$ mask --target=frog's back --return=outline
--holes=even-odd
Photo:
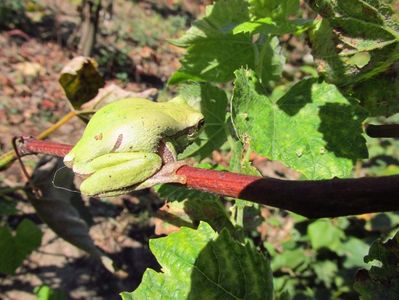
[[[130,98],[117,101],[106,106],[99,110],[91,119],[84,133],[84,141],[90,140],[92,149],[95,149],[96,154],[112,152],[155,151],[160,139],[164,136],[171,136],[184,129],[171,115],[164,112],[161,103],[156,103],[146,99],[138,98]]]

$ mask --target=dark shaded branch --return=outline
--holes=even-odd
[[[399,176],[372,177],[353,179],[338,179],[311,181],[293,181],[242,175],[233,173],[199,169],[187,166],[178,169],[178,174],[187,176],[187,187],[242,199],[288,210],[310,218],[333,217],[375,212],[399,210]]]
[[[381,125],[367,124],[365,128],[366,134],[371,137],[378,138],[398,138],[399,136],[399,124],[389,124]]]
[[[338,179],[311,181],[292,181],[243,175],[234,173],[202,169],[187,166],[183,166],[176,173],[185,176],[187,181],[186,187],[226,196],[243,199],[288,210],[310,218],[333,217],[375,212],[399,210],[399,175],[382,177],[351,179]],[[20,146],[22,153],[44,153],[63,156],[71,149],[71,145],[66,145],[40,141],[26,138]]]

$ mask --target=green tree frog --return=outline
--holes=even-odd
[[[80,187],[82,193],[88,195],[96,195],[111,196],[123,194],[133,190],[143,189],[158,183],[173,182],[179,182],[184,183],[184,179],[174,173],[183,163],[176,161],[176,155],[193,141],[204,121],[203,115],[191,107],[179,96],[167,102],[153,102],[149,100],[140,98],[129,98],[116,101],[105,106],[96,112],[90,120],[81,138],[73,148],[64,158],[65,165],[72,168],[74,172],[85,178]]]

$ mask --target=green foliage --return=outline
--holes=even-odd
[[[353,87],[353,94],[360,99],[363,106],[367,109],[371,116],[390,116],[398,112],[399,112],[399,101],[395,101],[399,96],[399,80],[398,71],[393,68],[393,69],[360,83]]]
[[[330,221],[326,220],[319,220],[309,225],[307,230],[310,241],[313,249],[317,250],[323,248],[329,249],[335,252],[339,250],[342,246],[341,240],[345,235],[343,231],[339,228],[333,225]]]
[[[208,6],[204,17],[194,22],[189,30],[173,43],[187,50],[181,61],[182,66],[169,80],[170,84],[189,82],[180,92],[207,116],[208,129],[184,155],[204,159],[216,148],[231,153],[229,170],[249,174],[259,174],[248,159],[252,151],[271,160],[277,160],[301,173],[308,179],[317,179],[352,176],[354,164],[371,154],[369,174],[393,174],[397,168],[398,155],[395,141],[374,142],[364,138],[362,126],[369,116],[390,116],[398,111],[398,24],[397,19],[387,1],[372,0],[337,1],[311,0],[307,1],[315,12],[321,16],[316,19],[303,19],[298,0],[277,1],[255,0],[220,0]],[[231,213],[231,222],[224,221],[216,223],[207,215],[197,214],[197,220],[206,220],[220,233],[220,226],[235,224],[234,236],[239,240],[244,237],[236,232],[241,226],[248,240],[260,238],[255,231],[265,225],[267,234],[287,231],[286,236],[277,242],[267,235],[262,243],[272,257],[271,265],[274,275],[274,299],[350,299],[356,297],[352,285],[356,268],[369,266],[362,260],[369,247],[370,239],[364,239],[365,231],[389,233],[397,220],[394,214],[381,214],[362,222],[358,218],[308,221],[295,215],[283,216],[278,210],[261,219],[262,208],[235,198]],[[289,54],[288,46],[282,43],[288,34],[294,38],[307,33],[315,63],[296,66]],[[141,286],[130,296],[149,297],[149,283],[172,285],[170,277],[179,278],[180,271],[161,262],[165,272],[163,275],[148,271]],[[210,201],[217,201],[217,217],[222,215],[217,197],[170,188],[164,193],[159,193],[171,200],[205,202],[196,209],[203,212],[206,206],[213,207]],[[385,284],[384,279],[369,275],[364,284],[357,282],[356,289],[363,296],[373,291],[367,287],[370,282],[372,287]],[[301,76],[289,76],[286,71],[287,65],[303,72]],[[196,282],[191,281],[191,290],[198,288]],[[224,92],[212,84],[223,84]],[[174,253],[190,246],[183,244]],[[389,162],[384,153],[395,158]],[[205,298],[202,292],[192,296]],[[305,16],[316,15],[307,11]],[[231,258],[225,253],[224,259]]]
[[[236,25],[249,20],[249,15],[248,8],[245,2],[241,0],[220,0],[213,5],[207,6],[206,15],[203,19],[196,21],[183,37],[172,42],[178,46],[187,48],[187,54],[181,59],[182,67],[169,81],[171,83],[176,83],[183,80],[198,79],[217,82],[225,82],[233,78],[233,72],[242,65],[248,65],[253,67],[254,59],[254,54],[252,42],[249,35],[242,33],[233,35],[233,29]]]
[[[25,1],[23,0],[3,0],[1,1],[0,2],[0,28],[3,27],[12,27],[16,25],[18,25],[18,23],[25,13]]]
[[[233,100],[233,122],[238,134],[243,142],[251,144],[253,149],[260,154],[275,160],[279,160],[288,166],[298,170],[310,179],[339,177],[346,177],[351,174],[353,163],[357,158],[363,158],[367,156],[365,141],[361,134],[361,124],[365,117],[363,111],[343,96],[335,86],[322,82],[318,83],[315,79],[304,80],[295,85],[280,98],[273,101],[263,93],[255,74],[251,71],[242,69],[236,72],[236,76]]]
[[[349,225],[347,219],[340,218],[333,221],[325,219],[311,222],[299,219],[291,231],[289,240],[282,242],[282,250],[276,248],[270,244],[265,245],[272,255],[271,264],[274,273],[275,291],[277,299],[286,299],[282,296],[290,295],[294,298],[299,297],[305,299],[352,299],[354,295],[352,283],[356,268],[367,266],[362,259],[367,252],[369,247],[365,242],[348,233]]]
[[[192,106],[201,111],[205,118],[205,125],[198,138],[195,142],[185,149],[183,153],[179,155],[179,158],[184,158],[189,156],[193,156],[202,159],[210,155],[214,149],[218,149],[227,141],[226,133],[228,130],[226,126],[226,115],[228,100],[225,92],[222,90],[210,84],[193,84],[183,86],[180,91],[180,95]]]
[[[249,0],[249,10],[252,16],[255,18],[269,17],[275,19],[286,19],[289,15],[296,14],[299,7],[299,0],[282,0],[284,1],[276,0]]]
[[[355,164],[371,155],[366,169],[361,170],[367,175],[399,174],[398,142],[394,140],[373,141],[364,137],[363,126],[366,121],[397,122],[396,118],[384,119],[399,112],[399,29],[398,18],[387,1],[371,0],[307,0],[313,11],[302,12],[299,0],[219,0],[206,7],[205,16],[194,22],[189,30],[172,44],[186,49],[180,68],[169,80],[170,84],[185,83],[180,88],[179,94],[205,115],[205,126],[197,140],[178,158],[192,158],[209,163],[209,156],[217,149],[223,158],[223,169],[246,174],[259,175],[259,171],[250,163],[253,152],[274,164],[276,160],[302,174],[302,179],[320,179],[353,176]],[[328,220],[308,220],[292,214],[264,208],[239,199],[222,199],[215,195],[167,185],[157,188],[158,196],[169,201],[169,207],[162,219],[163,223],[183,227],[177,233],[151,240],[150,247],[162,267],[162,272],[147,270],[139,287],[131,293],[123,292],[122,299],[294,299],[347,299],[356,298],[352,284],[356,268],[370,268],[357,273],[354,289],[365,299],[397,299],[399,293],[398,268],[398,235],[385,243],[376,241],[363,261],[372,239],[379,235],[389,236],[399,221],[397,214],[383,214]],[[47,202],[33,203],[37,210],[59,235],[83,248],[97,252],[78,213],[52,195]],[[0,227],[0,272],[13,273],[27,255],[40,244],[40,232],[30,221],[23,221],[17,228],[14,235],[8,226]],[[73,106],[77,108],[96,94],[104,81],[100,81],[94,64],[81,62],[62,73],[61,81]],[[137,16],[133,37],[138,45],[155,47],[166,31],[169,36],[177,33],[185,21],[183,17],[172,17],[166,21],[160,17],[152,18],[146,22]],[[116,52],[100,51],[101,60],[127,64],[129,50]],[[51,299],[59,297],[48,286],[36,290],[39,299]],[[0,215],[5,216],[15,213],[15,207],[6,202],[0,202]],[[311,58],[306,60],[291,48],[301,48]],[[59,222],[60,216],[73,221],[72,227]],[[130,73],[120,72],[118,78],[125,81]],[[58,207],[56,215],[51,205]],[[312,51],[304,50],[308,45]]]
[[[363,270],[359,271],[356,275],[356,280],[354,287],[364,300],[379,299],[384,299],[391,300],[399,298],[399,272],[398,268],[399,260],[399,235],[398,233],[391,239],[384,243],[380,240],[375,241],[372,245],[368,255],[364,258],[365,262],[371,262],[374,264],[369,271]]]
[[[33,251],[40,246],[42,235],[41,230],[31,221],[25,218],[17,227],[14,234],[8,226],[4,226],[0,227],[0,273],[13,274],[17,268],[21,265],[25,258]]]
[[[346,85],[367,79],[387,70],[399,57],[398,51],[399,25],[391,19],[393,12],[386,5],[375,1],[368,3],[365,1],[356,0],[358,1],[311,1],[313,6],[323,17],[323,21],[317,26],[312,34],[312,47],[316,56],[320,58],[322,62],[329,79],[339,85]],[[369,60],[362,66],[357,66],[351,63],[355,55],[364,54],[368,53]]]
[[[176,224],[192,223],[191,227],[195,227],[201,221],[207,222],[215,231],[220,232],[224,229],[227,229],[233,236],[235,232],[234,227],[229,219],[225,209],[219,198],[217,196],[207,193],[187,189],[183,187],[179,187],[168,185],[162,185],[157,190],[160,197],[170,202],[169,204],[176,208],[174,213],[179,219],[173,219],[173,223]]]
[[[397,84],[398,72],[396,66],[399,60],[399,23],[394,17],[394,13],[390,6],[380,1],[318,1],[309,1],[314,9],[324,17],[315,28],[310,36],[312,45],[312,49],[319,65],[319,71],[325,74],[328,81],[343,87],[359,99],[372,115],[391,115],[399,110],[396,99],[399,95]]]
[[[399,174],[399,168],[398,170],[399,162],[399,141],[394,139],[374,139],[368,138],[368,146],[370,154],[370,162],[365,162],[365,166],[367,166],[367,175],[375,176],[379,176]],[[391,118],[387,120],[391,120]]]
[[[152,270],[146,270],[140,287],[131,293],[121,293],[123,300],[138,299],[263,299],[273,299],[273,284],[269,262],[264,256],[260,254],[249,245],[243,245],[233,240],[226,229],[217,235],[207,223],[200,223],[197,230],[182,227],[180,231],[163,238],[154,239],[150,241],[150,247],[162,267],[163,273],[158,273]]]
[[[281,74],[281,69],[285,59],[280,55],[277,40],[265,34],[279,34],[305,31],[313,23],[301,20],[289,21],[287,16],[297,11],[298,0],[278,1],[250,1],[250,5],[244,0],[223,0],[207,7],[206,15],[203,19],[196,21],[183,37],[172,42],[178,46],[188,49],[181,61],[183,67],[170,78],[169,83],[173,84],[188,80],[201,81],[226,82],[234,78],[234,71],[241,67],[246,66],[257,71],[258,76],[266,86],[272,78]],[[263,33],[260,37],[253,36],[258,33]]]
[[[63,300],[67,299],[66,294],[63,292],[59,290],[53,289],[46,285],[42,285],[40,286],[35,288],[34,293],[36,294],[37,300]]]
[[[17,212],[16,205],[15,201],[9,200],[4,199],[0,198],[0,215],[1,217],[16,214]],[[0,188],[0,195],[2,191]]]

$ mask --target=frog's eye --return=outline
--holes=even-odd
[[[204,119],[201,119],[197,124],[191,127],[187,128],[187,135],[189,138],[196,137],[200,128],[204,125]]]
[[[205,121],[206,120],[202,119],[198,122],[197,127],[198,129],[202,128],[205,122]]]

